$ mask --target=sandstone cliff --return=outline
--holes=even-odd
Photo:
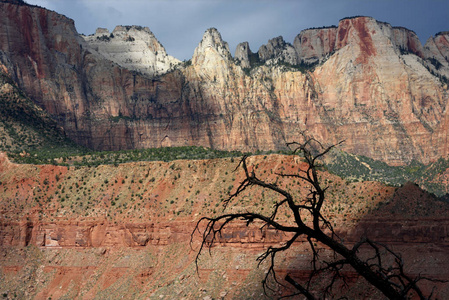
[[[0,73],[0,151],[5,151],[19,153],[19,157],[29,157],[29,154],[25,155],[26,152],[39,150],[45,148],[45,152],[50,151],[78,154],[82,148],[66,137],[63,130],[49,114],[24,95],[11,78]]]
[[[312,29],[304,30],[299,34],[295,37],[294,42],[295,51],[300,59],[305,62],[309,63],[313,63],[319,61],[323,59],[334,51],[335,47],[337,28],[335,27],[328,27],[330,28]]]
[[[259,49],[258,53],[260,61],[265,62],[270,59],[277,58],[281,58],[286,62],[292,65],[298,65],[298,57],[295,50],[291,44],[285,42],[282,36],[279,36],[268,41],[268,45],[262,45]]]
[[[150,76],[156,76],[165,73],[182,62],[167,54],[164,48],[158,41],[148,27],[132,26],[117,26],[111,33],[106,29],[99,28],[94,35],[88,36],[83,36],[84,40],[88,43],[89,49],[99,52],[99,54],[125,68],[141,72]]]
[[[234,58],[235,58],[237,62],[241,64],[242,68],[249,68],[251,67],[251,63],[250,61],[253,54],[251,50],[250,49],[249,44],[248,42],[244,42],[239,44],[236,48]]]
[[[444,77],[449,77],[449,31],[439,33],[434,37],[429,38],[424,46],[424,53],[427,59],[430,60],[430,65],[436,74],[446,76]]]
[[[346,140],[345,150],[395,164],[404,164],[414,159],[426,163],[447,155],[448,116],[446,107],[448,100],[447,75],[447,33],[442,32],[422,47],[413,32],[365,17],[343,19],[336,28],[312,29],[304,31],[296,38],[293,46],[276,37],[256,53],[265,64],[248,70],[246,55],[252,56],[248,46],[237,59],[242,63],[237,65],[217,30],[208,29],[196,50],[190,64],[165,74],[172,61],[148,29],[140,30],[135,27],[118,27],[116,35],[108,41],[100,31],[86,41],[78,35],[71,20],[41,8],[1,2],[0,19],[0,56],[2,67],[32,99],[51,114],[63,127],[68,136],[78,143],[94,149],[113,150],[132,148],[190,145],[200,145],[220,149],[253,150],[282,149],[287,141],[298,140],[299,132],[306,130],[320,139],[332,142]],[[128,58],[116,53],[128,43],[136,50],[149,43],[148,56]],[[155,67],[142,67],[161,75],[154,77],[125,69],[139,70],[140,61]],[[319,62],[313,69],[298,71],[295,64]],[[144,35],[126,43],[126,36]]]

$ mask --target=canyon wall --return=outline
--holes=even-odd
[[[182,62],[167,54],[165,50],[148,27],[134,26],[117,26],[111,33],[106,29],[100,28],[92,35],[82,37],[89,45],[90,50],[94,50],[106,58],[125,68],[143,73],[151,76],[155,76],[166,73]]]
[[[368,17],[345,18],[335,27],[305,30],[296,37],[292,46],[280,37],[272,39],[253,54],[247,43],[240,44],[234,60],[217,30],[212,28],[206,31],[191,60],[183,64],[168,55],[149,29],[136,26],[116,28],[112,34],[101,31],[90,37],[81,37],[76,31],[72,20],[43,8],[0,2],[0,55],[1,69],[14,79],[29,96],[55,118],[69,137],[78,143],[97,150],[113,150],[167,146],[200,145],[218,149],[253,151],[284,149],[285,142],[302,139],[300,133],[305,131],[321,140],[334,143],[345,139],[344,150],[394,164],[403,164],[415,160],[427,163],[448,155],[447,113],[449,65],[448,60],[448,32],[439,33],[422,46],[414,33],[404,28],[396,28]],[[135,58],[119,53],[124,50],[141,55]],[[313,68],[297,70],[301,63]]]

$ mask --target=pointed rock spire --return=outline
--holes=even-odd
[[[252,54],[248,42],[243,42],[239,44],[238,44],[235,51],[235,55],[234,56],[237,61],[239,61],[242,68],[247,68],[251,67],[250,62],[250,58]]]
[[[216,60],[217,59],[227,60],[231,58],[231,53],[230,55],[229,47],[227,43],[223,41],[221,35],[216,28],[209,28],[205,32],[201,41],[195,50],[192,60],[192,64],[201,64],[208,60],[206,57],[211,55],[216,56]]]
[[[268,40],[267,45],[262,45],[259,49],[258,53],[260,61],[265,62],[271,59],[279,59],[289,63],[295,66],[298,62],[295,50],[291,44],[285,42],[282,36],[281,36]]]

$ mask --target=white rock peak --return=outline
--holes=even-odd
[[[209,28],[205,32],[201,41],[195,50],[192,60],[193,64],[199,64],[203,62],[206,55],[213,55],[220,56],[222,60],[227,60],[232,57],[227,42],[223,41],[221,35],[216,28]]]
[[[148,27],[134,26],[116,26],[111,34],[106,28],[98,28],[95,34],[88,36],[83,36],[89,47],[103,56],[107,59],[112,61],[125,68],[136,71],[152,76],[156,76],[168,72],[180,63],[179,60],[167,54],[165,49],[156,38]]]

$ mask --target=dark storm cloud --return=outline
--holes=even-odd
[[[294,37],[305,28],[337,25],[341,18],[357,15],[372,16],[378,20],[387,22],[394,26],[403,26],[416,32],[423,43],[431,36],[440,31],[449,30],[449,1],[445,0],[337,0],[298,1],[290,0],[147,0],[107,0],[27,0],[28,3],[39,5],[63,14],[75,20],[78,32],[86,34],[94,33],[97,27],[104,27],[113,30],[116,25],[135,25],[148,26],[170,54],[180,59],[190,59],[206,28],[215,27],[220,31],[224,40],[228,42],[233,55],[237,43],[248,41],[253,52],[270,39],[282,35],[287,42],[293,42]]]

